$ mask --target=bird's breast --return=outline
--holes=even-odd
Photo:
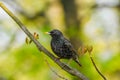
[[[71,58],[72,56],[72,51],[69,49],[70,48],[64,45],[64,41],[62,40],[54,40],[54,38],[51,42],[51,47],[53,51],[58,57],[65,58]]]
[[[51,43],[52,50],[55,52],[59,49],[62,45],[61,41],[56,40],[52,40]]]

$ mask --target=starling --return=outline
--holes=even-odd
[[[61,31],[55,29],[47,33],[50,34],[52,38],[51,43],[51,47],[53,51],[59,58],[60,59],[73,59],[80,67],[81,65],[79,62],[78,57],[79,57],[77,53],[75,51],[72,45],[69,40],[66,39],[63,35]]]

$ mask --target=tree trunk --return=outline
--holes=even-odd
[[[77,9],[75,2],[75,0],[61,0],[61,4],[63,5],[64,14],[65,16],[65,20],[66,32],[70,38],[71,43],[74,45],[75,49],[77,49],[81,44],[80,38],[79,37],[80,25],[80,21],[78,20]]]

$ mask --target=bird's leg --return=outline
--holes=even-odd
[[[72,59],[71,57],[68,62],[67,61],[66,65],[64,65],[63,64],[62,69],[67,65],[69,65]]]
[[[54,60],[57,61],[63,58],[59,57]],[[60,67],[63,69],[66,65],[65,64],[61,66],[63,67]]]

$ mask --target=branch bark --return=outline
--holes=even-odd
[[[70,74],[75,76],[82,80],[88,80],[88,78],[80,72],[74,69],[73,69],[70,67],[61,62],[62,61],[56,60],[56,57],[50,53],[47,49],[42,46],[34,37],[26,27],[12,12],[1,2],[0,3],[0,7],[14,20],[24,32],[34,43],[40,52],[42,51],[43,52],[48,56],[58,65],[64,70]]]

